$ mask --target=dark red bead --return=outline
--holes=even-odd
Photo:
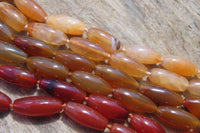
[[[10,105],[12,102],[10,98],[6,95],[4,93],[0,92],[0,111],[8,111],[10,109]]]
[[[184,105],[189,111],[191,113],[197,117],[200,118],[200,98],[186,98],[184,101]]]
[[[111,126],[110,131],[109,133],[138,133],[136,131],[130,128],[120,124],[115,123]]]

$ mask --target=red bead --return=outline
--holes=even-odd
[[[184,105],[189,111],[190,112],[194,115],[198,117],[199,119],[200,117],[200,98],[186,98],[184,101]]]
[[[110,131],[109,133],[138,133],[136,131],[128,127],[124,126],[120,124],[115,123],[111,126]]]
[[[37,82],[37,80],[34,75],[34,74],[23,68],[11,65],[1,65],[0,68],[0,78],[6,81],[16,85],[25,89],[31,89],[36,86]]]
[[[13,104],[13,110],[14,112],[22,115],[31,116],[47,116],[55,114],[61,112],[62,108],[62,103],[61,101],[54,98],[41,96],[33,96],[31,97],[27,97],[15,100]]]
[[[68,102],[65,107],[64,109],[64,113],[70,117],[72,119],[80,124],[90,128],[102,131],[105,129],[108,123],[108,120],[106,118],[96,111],[89,107],[88,106],[77,103],[72,102]]]
[[[6,95],[4,93],[0,92],[0,111],[8,111],[10,109],[10,105],[12,102],[10,98]]]
[[[154,120],[150,118],[140,115],[134,114],[135,115],[131,116],[131,122],[132,126],[136,129],[138,133],[166,133],[164,129]]]
[[[99,112],[100,113],[106,117],[110,119],[121,120],[126,120],[128,116],[128,114],[129,112],[125,109],[121,103],[114,99],[104,96],[94,95],[90,95],[87,101],[88,105]]]
[[[65,102],[72,101],[76,102],[81,103],[85,100],[86,94],[87,93],[79,89],[73,85],[69,83],[61,81],[56,81],[43,79],[39,82],[39,86],[42,90],[43,89],[49,93],[53,96]]]

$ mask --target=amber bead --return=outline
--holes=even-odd
[[[0,92],[0,111],[8,111],[10,109],[10,105],[12,102],[10,98],[6,95],[4,93]]]
[[[18,47],[27,53],[28,55],[33,56],[51,57],[54,55],[54,51],[53,50],[50,46],[43,42],[31,37],[25,36],[19,36],[14,38],[14,41],[17,47]]]
[[[177,74],[163,69],[158,68],[154,68],[151,70],[151,74],[149,76],[150,81],[154,84],[164,87],[177,92],[182,92],[186,90],[189,86],[188,80],[184,77],[181,76]]]
[[[124,49],[123,49],[125,54],[129,57],[134,59],[143,64],[155,64],[161,61],[161,55],[156,51],[150,48],[144,46],[138,45],[126,45]]]
[[[47,116],[55,114],[61,112],[62,108],[62,102],[59,100],[54,98],[41,96],[33,96],[31,97],[26,97],[18,99],[15,100],[13,104],[13,111],[18,114],[29,116],[35,116],[33,117],[43,116]]]
[[[14,31],[8,26],[4,23],[0,21],[0,36],[3,38],[5,38],[5,40],[13,40],[14,36],[13,38],[14,34]]]
[[[111,87],[106,81],[99,77],[93,74],[86,72],[80,71],[76,71],[72,73],[71,78],[73,83],[78,87],[90,93],[95,94],[107,95],[111,93],[112,92],[112,88]]]
[[[160,122],[162,122],[162,123],[174,128],[179,129],[195,129],[199,128],[200,124],[199,120],[193,115],[181,109],[180,109],[173,107],[164,106],[160,106],[159,108],[158,106],[158,109],[156,113],[156,115]]]
[[[84,31],[86,25],[82,22],[77,19],[67,16],[63,15],[51,15],[47,17],[46,23],[52,27],[56,29],[60,30],[65,33],[67,34],[76,35],[82,35]]]
[[[95,67],[95,63],[92,61],[88,59],[83,56],[77,54],[71,51],[67,50],[60,50],[56,52],[55,56],[55,60],[61,63],[71,70],[74,71],[82,71],[91,72],[93,71]]]
[[[174,72],[180,75],[187,76],[193,76],[197,74],[199,70],[198,68],[199,67],[195,65],[195,64],[188,60],[184,58],[175,56],[166,56],[165,58],[164,56],[161,62],[161,65],[166,69],[170,71]]]
[[[104,48],[107,52],[112,53],[119,49],[121,46],[122,45],[119,40],[110,34],[102,30],[95,28],[90,28],[87,33],[88,39],[98,44]]]
[[[0,41],[0,61],[17,65],[24,65],[26,63],[27,55],[27,54],[23,52],[23,51],[16,47],[8,43]]]
[[[187,98],[185,99],[184,100],[184,107],[186,107],[189,111],[190,112],[194,115],[198,117],[199,119],[200,117],[200,98]]]
[[[76,53],[84,56],[92,60],[98,61],[102,61],[109,58],[109,54],[100,46],[97,44],[86,39],[85,39],[78,37],[74,37],[70,39],[69,44],[70,49]]]
[[[28,22],[25,16],[16,8],[12,5],[8,3],[4,2],[0,2],[0,19],[14,29],[19,32],[20,31],[22,31],[26,29],[24,28],[27,23],[28,25]]]
[[[114,123],[113,125],[112,123],[109,133],[138,133],[136,131],[130,128],[120,124],[116,123]]]
[[[191,80],[189,83],[189,87],[188,89],[189,93],[193,96],[197,96],[200,97],[200,80],[193,79],[195,80]]]
[[[41,81],[40,79],[39,86],[40,88],[46,91],[54,97],[59,99],[65,102],[71,101],[81,103],[83,103],[84,100],[85,102],[86,92],[83,91],[79,89],[73,85],[69,83],[61,81],[56,81],[44,79],[42,79]]]
[[[112,87],[117,88],[122,88],[133,89],[137,89],[138,87],[138,83],[134,78],[130,76],[118,69],[108,65],[96,65],[95,72],[95,74],[101,77],[109,83]]]
[[[128,110],[128,111],[132,112],[143,113],[154,113],[156,111],[157,107],[149,98],[134,90],[125,89],[119,88],[120,89],[116,89],[113,93],[113,97],[122,103]]]
[[[49,44],[54,46],[58,46],[66,44],[68,38],[67,37],[64,33],[59,30],[54,29],[46,24],[40,23],[32,23],[28,24],[27,28],[27,32],[32,36],[35,38],[45,42]]]
[[[147,68],[142,64],[124,55],[124,53],[120,52],[116,52],[118,53],[113,53],[110,58],[109,60],[109,64],[112,66],[117,68],[123,71],[129,75],[135,77],[141,78],[145,76],[147,73]]]
[[[45,18],[47,15],[43,9],[41,8],[39,4],[38,4],[33,0],[14,0],[14,2],[18,9],[25,15],[29,18],[33,20],[39,21],[40,22],[44,22],[45,20]]]
[[[170,90],[159,86],[149,85],[140,85],[139,90],[142,94],[146,96],[156,103],[156,104],[161,105],[178,106],[183,104],[183,98],[178,94],[173,91]]]
[[[90,128],[102,131],[106,128],[108,121],[106,118],[99,113],[93,109],[85,105],[77,103],[72,102],[68,102],[64,108],[64,113],[72,119],[82,125]]]
[[[66,80],[66,79],[68,76],[68,69],[58,62],[52,59],[47,58],[43,57],[31,57],[27,59],[27,65],[28,69],[30,69],[33,73],[34,71],[35,75],[41,78],[54,79]]]

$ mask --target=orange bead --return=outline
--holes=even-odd
[[[82,22],[74,18],[68,16],[62,15],[51,15],[47,17],[46,23],[52,27],[61,31],[67,34],[76,35],[82,35],[84,31],[86,25]]]
[[[14,34],[13,30],[4,23],[0,21],[0,36],[7,38],[9,40],[13,40],[14,36],[13,38]]]
[[[12,5],[5,2],[0,2],[0,19],[14,29],[19,32],[25,30],[25,28],[24,28],[27,23],[28,25],[28,22],[25,16],[16,8]]]
[[[149,75],[149,78],[152,83],[169,89],[177,92],[182,92],[186,90],[189,86],[188,80],[184,77],[181,76],[177,74],[163,69],[157,68],[153,68],[151,71],[151,75]]]
[[[195,64],[188,60],[181,57],[173,56],[165,56],[167,57],[163,57],[161,64],[164,68],[168,70],[184,76],[193,76],[197,74],[199,70],[198,68],[199,67],[195,65]]]
[[[193,96],[197,96],[200,97],[200,80],[191,80],[189,83],[189,88],[188,89],[189,93]]]

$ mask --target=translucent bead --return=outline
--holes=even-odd
[[[109,133],[138,133],[136,131],[130,128],[120,124],[116,123],[112,124],[112,125],[110,129]]]
[[[196,96],[200,97],[200,80],[194,80],[196,79],[192,80],[189,82],[189,86],[188,90],[189,92],[192,96]]]
[[[14,2],[18,9],[20,9],[21,12],[28,17],[33,20],[39,21],[40,22],[44,22],[45,20],[45,18],[47,15],[43,9],[41,8],[39,4],[38,4],[33,0],[14,0]]]
[[[28,25],[28,22],[25,16],[16,8],[12,5],[5,2],[0,2],[0,19],[14,29],[19,32],[25,30],[25,28],[24,28],[27,23]]]
[[[84,31],[86,25],[82,22],[74,18],[68,16],[62,15],[51,15],[47,17],[46,23],[56,29],[60,30],[65,33],[67,34],[76,35],[82,35]]]
[[[188,60],[184,58],[175,56],[166,56],[168,57],[163,57],[162,62],[161,60],[161,65],[166,69],[168,70],[184,76],[193,76],[197,74],[199,70],[198,68],[199,67],[195,65],[195,64]]]
[[[6,95],[4,93],[0,92],[0,111],[8,111],[10,109],[10,105],[12,102],[10,98]]]
[[[0,21],[0,35],[6,39],[9,40],[13,40],[14,33],[12,29],[4,23]],[[4,41],[4,40],[3,39],[3,41]]]
[[[119,40],[110,34],[102,30],[95,28],[90,28],[87,33],[88,39],[98,44],[104,48],[107,52],[112,53],[119,49],[121,46],[121,44]]]
[[[124,53],[129,57],[134,59],[143,64],[155,64],[161,61],[161,55],[156,51],[150,48],[144,46],[136,45],[126,45],[124,49]]]
[[[186,90],[189,86],[188,80],[184,77],[181,76],[177,74],[163,69],[158,68],[154,68],[151,70],[151,74],[149,76],[150,81],[154,84],[164,87],[177,92],[182,92]]]
[[[200,118],[200,98],[186,98],[184,101],[184,107],[186,107],[189,111],[190,112],[197,117]]]
[[[116,52],[118,53],[113,53],[110,58],[109,60],[109,64],[112,66],[117,68],[131,76],[135,77],[140,78],[144,77],[147,73],[147,68],[142,64],[124,55],[124,53],[120,52]]]
[[[68,38],[67,37],[64,33],[59,30],[56,30],[49,26],[45,24],[41,23],[31,23],[29,24],[28,24],[27,28],[27,32],[32,36],[37,39],[41,40],[49,44],[54,46],[58,46],[66,44]]]

